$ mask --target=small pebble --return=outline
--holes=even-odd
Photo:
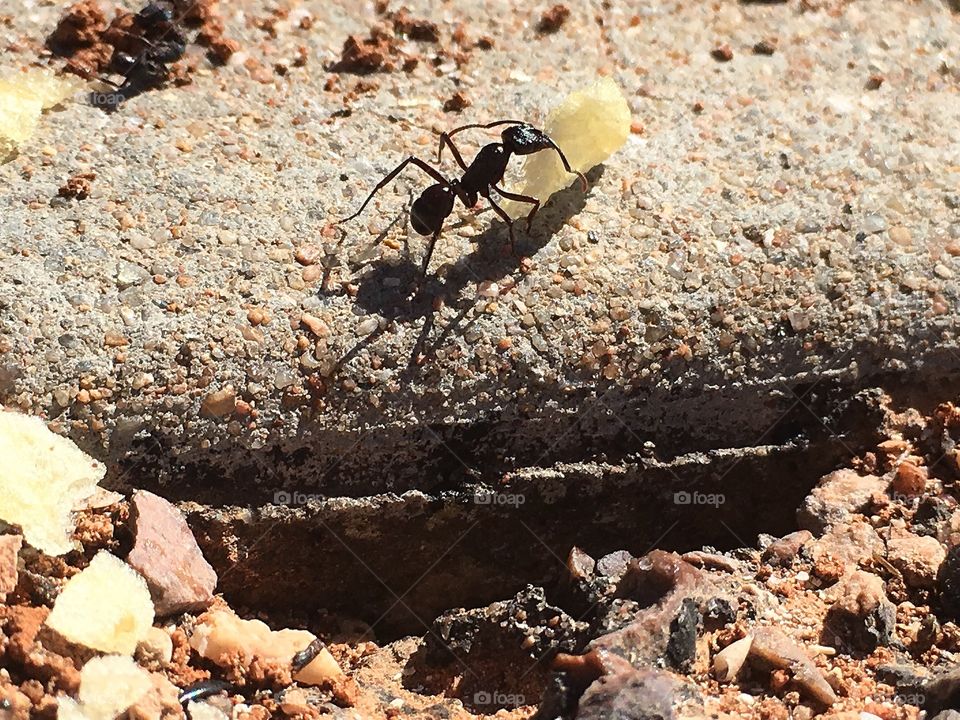
[[[887,228],[887,223],[880,215],[869,215],[864,218],[861,228],[864,233],[871,234],[881,232]]]
[[[369,335],[379,328],[379,320],[375,317],[369,317],[358,324],[355,331],[357,335]]]

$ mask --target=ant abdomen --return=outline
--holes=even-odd
[[[412,203],[410,214],[411,224],[416,232],[422,235],[430,235],[439,231],[445,219],[451,214],[456,196],[449,186],[438,183],[430,186]]]

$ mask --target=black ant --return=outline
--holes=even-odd
[[[485,198],[508,226],[512,249],[515,242],[513,219],[490,197],[491,189],[506,199],[532,204],[532,208],[527,216],[527,232],[542,202],[538,198],[509,192],[497,186],[502,180],[511,155],[528,155],[551,148],[557,152],[566,171],[579,177],[584,193],[588,187],[584,174],[572,170],[563,152],[546,133],[522,121],[514,120],[502,120],[493,123],[465,125],[440,135],[438,162],[442,159],[443,148],[447,145],[464,172],[460,179],[448,180],[437,170],[424,161],[413,156],[407,158],[381,180],[354,214],[338,222],[346,222],[360,215],[375,194],[392,180],[409,164],[417,166],[435,180],[436,184],[427,187],[412,204],[410,212],[411,225],[418,234],[431,237],[420,275],[425,276],[436,243],[445,220],[452,212],[455,202],[458,197],[465,207],[473,208],[481,197]],[[502,125],[511,126],[501,131],[501,142],[490,143],[482,148],[468,167],[450,138],[457,133],[472,128],[490,129]]]
[[[180,59],[186,51],[187,39],[174,20],[172,10],[151,1],[134,16],[134,23],[139,31],[139,36],[118,28],[111,28],[115,32],[129,36],[142,48],[136,55],[116,49],[110,63],[110,70],[125,77],[121,85],[103,80],[116,88],[116,92],[108,95],[93,93],[92,103],[107,110],[116,110],[121,103],[148,90],[162,86],[170,76],[167,65]]]

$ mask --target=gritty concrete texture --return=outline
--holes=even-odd
[[[0,403],[41,415],[110,466],[113,487],[146,486],[174,499],[258,507],[294,490],[372,501],[369,512],[411,490],[437,497],[468,482],[497,483],[505,473],[575,489],[579,478],[642,478],[651,463],[694,467],[716,485],[762,476],[724,472],[739,457],[781,457],[796,470],[798,448],[813,447],[806,482],[870,440],[875,424],[863,423],[859,441],[833,438],[838,418],[855,406],[875,409],[881,388],[917,389],[955,378],[960,365],[956,334],[960,253],[960,21],[948,2],[806,0],[794,2],[660,3],[570,3],[571,15],[554,34],[535,30],[545,4],[407,2],[411,15],[437,22],[440,41],[401,39],[390,50],[420,60],[414,69],[360,75],[329,72],[350,33],[366,38],[377,17],[371,2],[233,3],[225,13],[227,31],[242,47],[223,69],[201,62],[191,85],[144,94],[111,115],[77,102],[43,118],[38,132],[0,172]],[[623,149],[591,172],[586,196],[575,185],[551,198],[511,256],[505,227],[490,212],[455,211],[435,254],[422,294],[409,298],[425,242],[409,230],[404,208],[427,181],[410,170],[356,220],[339,228],[330,223],[353,212],[376,182],[409,153],[431,159],[440,129],[514,116],[536,122],[568,92],[591,82],[607,72],[623,86],[634,115],[633,133]],[[30,1],[0,32],[11,62],[33,63],[62,8]],[[85,200],[57,196],[71,176],[95,172]],[[459,113],[442,109],[457,91],[472,103]],[[468,158],[486,137],[463,133]],[[414,535],[396,551],[434,546]]]

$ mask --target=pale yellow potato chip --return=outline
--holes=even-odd
[[[48,627],[70,642],[101,652],[132,655],[139,641],[145,637],[154,620],[154,607],[146,584],[142,577],[123,561],[102,549],[94,557],[86,568],[69,579],[56,600],[46,622]]]
[[[0,81],[0,159],[12,153],[18,145],[30,137],[35,131],[42,111],[52,108],[80,91],[86,84],[80,79],[71,75],[58,76],[47,70],[36,68],[23,72],[8,73]]]
[[[620,88],[612,78],[605,77],[592,85],[570,93],[561,104],[549,113],[542,128],[553,140],[566,156],[573,170],[585,173],[608,158],[626,142],[630,132],[631,118],[628,104]],[[565,170],[556,152],[542,151],[525,158],[519,182],[510,191],[539,198],[543,204],[554,193],[578,181],[576,176]],[[517,218],[526,215],[531,205],[505,200],[503,206],[512,217]]]
[[[95,492],[106,471],[105,466],[83,452],[73,442],[50,431],[41,418],[0,410],[0,520],[21,526],[26,542],[50,555],[62,555],[75,548],[70,536],[76,525],[74,508]]]

